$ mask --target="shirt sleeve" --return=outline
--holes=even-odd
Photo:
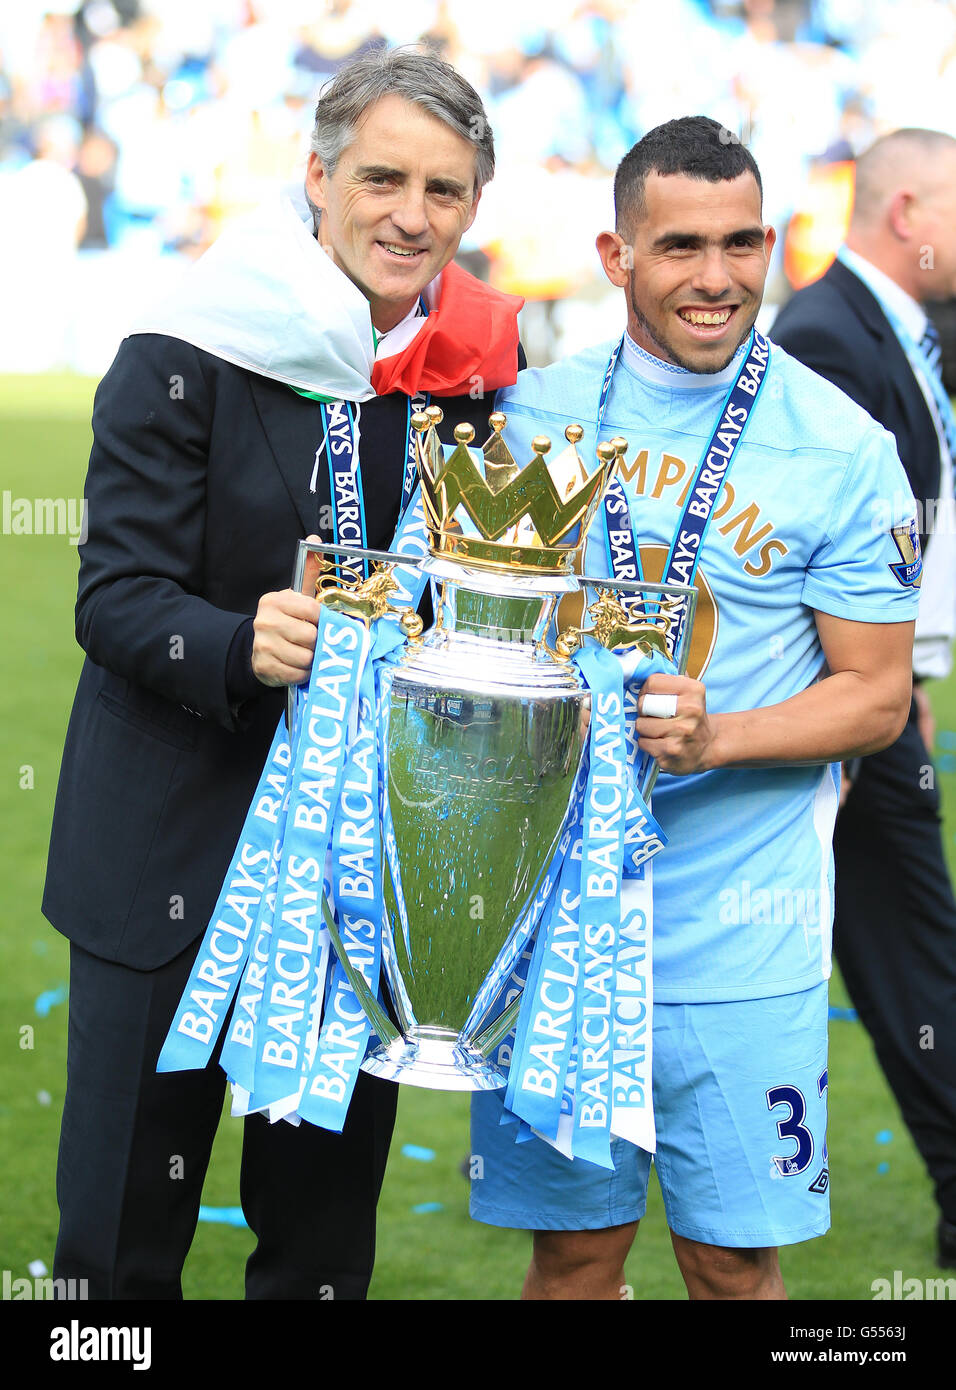
[[[890,434],[877,424],[866,431],[847,467],[831,511],[824,538],[814,552],[808,565],[802,594],[803,602],[813,609],[850,620],[879,623],[905,622],[916,618],[922,569],[916,504]]]

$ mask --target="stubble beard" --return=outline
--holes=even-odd
[[[632,271],[629,282],[628,295],[631,313],[644,334],[664,355],[664,359],[694,374],[708,375],[720,373],[729,365],[744,340],[750,334],[752,323],[730,350],[725,359],[716,363],[710,362],[704,365],[682,358],[672,345],[666,344],[658,337],[649,321],[641,311],[636,303],[635,286],[636,273]]]

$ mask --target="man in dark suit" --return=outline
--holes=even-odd
[[[490,290],[450,264],[495,165],[492,139],[478,95],[451,67],[434,57],[401,51],[370,56],[344,68],[319,99],[302,210],[286,199],[230,229],[184,278],[182,293],[153,311],[122,345],[96,396],[88,484],[89,538],[82,548],[75,630],[86,655],[67,735],[52,834],[43,912],[71,941],[69,1058],[57,1177],[60,1220],[55,1276],[87,1279],[90,1298],[181,1298],[181,1269],[195,1230],[204,1175],[222,1107],[225,1079],[219,1067],[156,1075],[156,1061],[213,907],[284,703],[285,687],[309,674],[319,610],[314,600],[287,587],[297,542],[305,535],[332,537],[327,410],[344,399],[361,489],[367,547],[388,548],[397,522],[408,446],[409,399],[425,392],[441,400],[446,438],[462,420],[488,428],[483,392],[516,379],[518,301]],[[342,1135],[250,1116],[245,1121],[240,1191],[245,1217],[259,1240],[245,1270],[247,1298],[364,1298],[374,1256],[375,1212],[394,1118],[397,1087],[362,1075]]]
[[[941,839],[938,791],[931,761],[932,715],[921,681],[950,674],[956,617],[956,511],[952,497],[956,427],[941,381],[938,342],[922,304],[950,297],[956,289],[956,140],[936,132],[903,129],[876,142],[858,161],[854,210],[846,244],[821,280],[795,294],[776,319],[771,336],[793,355],[843,389],[893,434],[920,511],[924,567],[914,652],[914,697],[909,723],[897,743],[847,769],[850,786],[836,825],[834,951],[852,998],[934,1183],[939,1210],[938,1253],[941,1264],[956,1267],[956,976],[956,908]]]

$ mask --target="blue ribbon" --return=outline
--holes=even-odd
[[[628,1117],[638,1121],[648,1113],[651,1096],[651,1064],[650,1010],[652,991],[651,971],[649,959],[650,925],[643,910],[635,907],[621,924],[615,968],[615,982],[611,1018],[612,1050],[612,1123],[615,1133],[628,1135]]]
[[[582,769],[586,778],[585,796],[574,799],[559,847],[560,876],[538,931],[513,1044],[505,1108],[521,1121],[516,1138],[519,1143],[537,1132],[554,1143],[565,1120],[564,1146],[573,1154],[610,1169],[610,1130],[612,1118],[612,1012],[619,945],[620,899],[628,824],[628,806],[636,791],[629,780],[625,728],[622,664],[615,656],[599,647],[587,647],[574,658],[591,692],[591,716],[588,747]],[[663,847],[663,836],[652,849],[648,832],[642,846],[644,860]]]
[[[427,408],[430,398],[429,394],[420,392],[407,400],[405,469],[403,479],[403,488],[399,515],[403,517],[418,483],[418,452],[416,447],[417,433],[412,427],[411,418],[413,414],[422,412]]]
[[[604,498],[605,544],[609,574],[622,581],[637,581],[643,579],[641,560],[625,492],[619,478],[615,477],[606,489]],[[596,423],[595,444],[599,442],[614,373],[625,339],[623,334],[611,353],[602,382]]]
[[[663,584],[693,585],[705,536],[723,485],[750,418],[769,365],[769,342],[754,329],[741,367],[723,402],[717,423],[700,458],[676,528],[662,576]],[[615,478],[604,494],[604,548],[609,575],[620,581],[643,580],[641,558],[628,502],[620,479]],[[624,334],[611,353],[602,383],[596,422],[596,442],[600,440],[615,368],[625,341]],[[627,675],[625,694],[627,721],[632,730],[637,714],[637,700],[641,682],[656,669],[674,672],[670,664],[643,668],[639,676],[634,672]],[[678,651],[687,613],[687,599],[681,599],[671,607],[671,650]],[[634,794],[643,780],[651,760],[649,755],[632,752],[629,760],[636,766],[632,781]],[[623,606],[629,610],[642,603],[640,595],[622,595]]]
[[[316,982],[314,971],[320,957],[321,907],[325,862],[333,828],[334,810],[343,778],[349,721],[368,644],[358,623],[323,606],[320,616],[308,700],[299,731],[266,980],[263,989],[253,1087],[257,1107],[278,1102],[297,1091],[305,1064],[305,1049]]]
[[[367,549],[367,534],[358,430],[358,410],[347,401],[322,402],[323,444],[328,466],[335,543],[344,547]],[[415,491],[417,479],[417,433],[411,425],[412,414],[426,408],[430,398],[426,392],[406,400],[406,441],[403,463],[403,484],[399,515],[401,524]],[[355,556],[337,559],[343,579],[350,581],[368,578],[368,561]]]
[[[581,871],[580,940],[579,955],[581,981],[577,997],[578,1064],[575,1088],[572,1146],[574,1154],[606,1168],[613,1168],[610,1152],[611,1094],[611,1002],[614,991],[623,868],[627,788],[622,669],[617,658],[600,648],[582,650],[577,662],[591,689],[590,762],[585,804]]]
[[[410,928],[405,901],[395,833],[390,810],[387,783],[387,765],[389,718],[391,703],[392,671],[386,667],[379,671],[378,704],[378,745],[380,762],[382,769],[380,804],[383,848],[387,863],[407,959],[411,960]],[[397,983],[402,977],[396,965],[393,948],[394,928],[393,923],[386,934],[385,952],[390,968],[390,979]],[[403,998],[402,1002],[410,1011],[410,1002]]]
[[[282,842],[288,805],[288,789],[281,814],[281,832],[274,840],[270,866],[252,937],[253,942],[237,993],[236,1004],[220,1057],[220,1064],[234,1084],[249,1092],[253,1090],[254,1078],[256,1030],[270,956],[271,941],[282,856]]]
[[[333,532],[338,545],[366,549],[366,531],[361,471],[355,435],[356,425],[351,404],[345,400],[321,404],[324,430],[324,443],[330,482],[330,498],[333,515]],[[368,578],[368,564],[357,555],[338,559],[343,578],[347,580]]]
[[[265,1109],[340,1130],[371,1032],[339,960],[325,973],[330,950],[320,908],[323,890],[332,898],[350,963],[376,993],[383,961],[397,989],[392,935],[383,919],[382,852],[394,882],[399,928],[408,944],[408,925],[385,784],[391,664],[405,640],[395,622],[373,623],[371,654],[357,622],[323,608],[309,689],[296,694],[291,746],[280,727],[250,818],[259,807],[258,841],[245,851],[258,873],[243,899],[228,876],[222,903],[238,913],[242,948],[211,1007],[216,1017],[185,1032],[185,1040],[207,1060],[232,995],[240,991],[222,1062],[235,1085],[249,1092],[246,1110]],[[508,1039],[496,1049],[500,1063],[513,1063],[509,1093],[521,1140],[539,1128],[574,1153],[608,1167],[612,1102],[620,1087],[611,1038],[612,1002],[618,957],[627,965],[629,942],[619,943],[620,887],[626,864],[637,874],[664,839],[640,797],[625,736],[622,661],[600,648],[588,647],[574,658],[591,693],[592,713],[588,747],[572,792],[570,813],[551,861],[473,1004],[473,1021],[508,1003],[530,969],[511,1059]],[[421,496],[408,496],[394,548],[418,556],[427,546]],[[573,1007],[559,1009],[552,989],[571,964],[577,973]],[[548,1091],[520,1084],[532,1061],[550,1062]],[[426,578],[408,570],[408,602],[418,602]],[[176,1017],[196,1016],[198,1000],[187,991]],[[632,674],[644,678],[661,658],[652,658]],[[206,938],[223,948],[212,923]]]
[[[673,661],[656,651],[647,656],[635,651],[619,656],[624,684],[624,707],[628,789],[627,798],[624,877],[635,877],[643,863],[667,843],[667,839],[645,801],[640,789],[651,757],[639,748],[635,722],[638,715],[638,697],[644,682],[652,673],[677,674],[677,667]]]
[[[210,1060],[230,1004],[239,993],[220,1061],[234,1085],[249,1093],[248,1109],[263,1109],[293,1094],[317,1058],[319,1041],[329,1044],[329,1030],[320,1038],[317,1019],[324,1003],[328,934],[321,922],[320,895],[332,887],[324,878],[325,857],[334,816],[319,835],[313,833],[344,775],[345,725],[340,718],[334,759],[315,746],[311,736],[324,669],[317,659],[308,688],[296,688],[290,738],[280,722],[221,893],[159,1059],[158,1071],[202,1068]],[[347,402],[322,404],[336,540],[366,548],[365,521],[355,423]],[[408,433],[400,521],[392,549],[417,560],[429,552],[422,497],[414,488],[415,431],[410,427],[411,414],[429,403],[426,394],[408,402]],[[323,608],[315,650],[321,655],[325,643],[354,643],[358,625]],[[416,609],[428,579],[416,566],[397,566],[398,603]],[[396,623],[376,624],[375,662],[386,661],[405,641]],[[364,699],[370,728],[374,703],[374,677],[369,666]],[[342,967],[336,962],[331,999],[344,1001]],[[343,567],[352,578],[366,572],[357,559]],[[322,781],[322,772],[337,767],[335,788]],[[380,873],[373,892],[377,909],[381,902]],[[290,800],[294,808],[294,823],[286,825]],[[377,990],[378,963],[369,967]],[[377,916],[371,934],[380,941]],[[354,691],[350,685],[344,699],[349,705]],[[315,775],[309,773],[308,759],[314,759]],[[325,673],[334,687],[336,671]],[[297,979],[288,978],[294,963]]]
[[[561,1101],[577,1024],[576,1009],[579,980],[581,825],[580,806],[576,806],[562,843],[563,857],[559,881],[534,949],[533,969],[525,972],[526,992],[515,1033],[505,1106],[548,1138],[556,1137],[561,1108]]]
[[[519,998],[523,996],[527,988],[529,976],[536,950],[536,944],[528,944],[518,959],[492,1012],[496,1017]],[[510,1069],[514,1067],[514,1055],[516,1034],[514,1029],[497,1047],[492,1054],[492,1060],[500,1071],[510,1073]],[[509,1108],[506,1093],[505,1106],[500,1121],[501,1125],[517,1123],[519,1117]],[[519,1013],[519,1027],[521,1022],[521,1017]]]
[[[284,726],[280,721],[240,836],[239,841],[190,976],[157,1063],[157,1072],[205,1068],[209,1060],[247,960],[272,856],[273,841],[284,800],[291,753]]]
[[[420,487],[415,490],[403,514],[392,545],[392,551],[418,561],[429,554],[430,543]],[[394,608],[409,607],[417,609],[429,577],[416,565],[395,565],[391,573],[398,587],[390,597],[390,602]]]
[[[337,807],[332,843],[332,890],[342,943],[350,964],[360,972],[373,995],[378,993],[381,958],[381,922],[382,900],[381,861],[378,827],[379,809],[379,772],[374,720],[375,678],[371,661],[363,669],[359,686],[359,712],[357,734],[351,746]],[[298,1110],[302,1119],[340,1133],[372,1029],[340,960],[336,962],[315,1057]]]

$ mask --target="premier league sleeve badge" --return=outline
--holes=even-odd
[[[890,563],[889,568],[903,587],[920,588],[922,575],[922,557],[916,516],[907,522],[892,528],[890,533],[901,558],[901,563]]]

